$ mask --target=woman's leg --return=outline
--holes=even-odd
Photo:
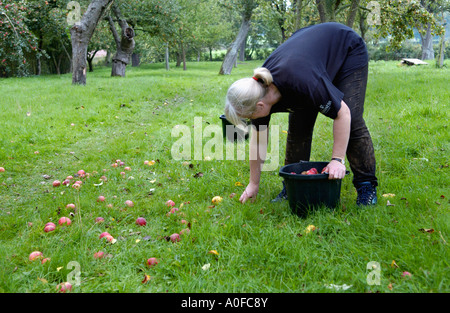
[[[363,182],[370,182],[374,188],[378,185],[375,173],[376,169],[376,163],[373,145],[370,134],[363,118],[365,94],[366,90],[368,71],[368,64],[365,67],[353,73],[339,82],[335,83],[336,87],[344,93],[344,101],[350,109],[351,113],[351,131],[347,151],[347,158],[354,176],[353,183],[357,189]]]
[[[311,145],[312,142],[314,125],[317,117],[317,111],[304,109],[295,113],[289,113],[289,126],[286,144],[285,165],[299,162],[300,161],[310,161]]]

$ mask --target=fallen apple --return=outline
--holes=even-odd
[[[150,267],[152,267],[159,263],[158,259],[157,259],[153,257],[154,258],[151,258],[147,259],[147,265]]]
[[[133,207],[134,205],[134,203],[130,200],[126,200],[125,203],[128,207]]]
[[[41,260],[41,264],[43,264],[50,261],[52,259],[48,258],[45,258]]]
[[[79,170],[77,173],[80,177],[84,177],[86,174],[87,173],[83,170]]]
[[[177,212],[178,210],[179,212],[179,208],[173,207],[169,212],[169,214],[173,214]]]
[[[169,237],[172,242],[177,242],[181,240],[180,237],[181,236],[177,233],[173,233],[175,234],[170,235],[170,237]]]
[[[116,241],[116,240],[113,236],[109,235],[108,235],[104,237],[107,238],[105,239],[109,242],[114,244]]]
[[[182,224],[187,224],[189,223],[185,220],[183,219],[179,222]]]
[[[406,271],[402,272],[402,275],[400,276],[405,277],[411,277],[412,276],[411,273],[410,273]]]
[[[71,203],[69,204],[67,204],[66,207],[68,209],[75,209],[76,208],[75,204]]]
[[[111,235],[107,232],[104,232],[100,234],[99,239],[102,239],[104,237],[109,236]]]
[[[67,217],[61,217],[58,222],[59,225],[61,226],[65,224],[68,226],[71,224],[71,220]]]
[[[94,258],[99,259],[103,258],[104,256],[104,252],[100,251],[95,253],[94,254]]]
[[[59,187],[61,184],[62,183],[58,180],[53,181],[53,185],[52,183],[53,187]]]
[[[129,171],[131,171],[131,167],[125,167],[124,170]]]
[[[74,177],[70,175],[66,177],[66,180],[72,180],[73,178]]]
[[[180,231],[180,235],[188,235],[190,233],[190,229],[188,228],[186,228]]]
[[[29,260],[32,261],[34,261],[35,260],[43,257],[43,253],[39,251],[33,251],[29,256]]]
[[[96,223],[100,223],[104,222],[104,218],[102,217],[97,217],[95,220]]]
[[[65,179],[62,183],[62,185],[66,186],[70,184],[70,180],[69,179]]]
[[[64,282],[59,284],[56,286],[57,291],[61,293],[65,293],[72,290],[72,285],[68,282]]]
[[[146,225],[146,221],[145,218],[141,217],[140,217],[136,219],[136,224],[141,226],[145,226]]]
[[[53,223],[47,223],[44,228],[44,232],[50,232],[55,230],[56,229],[56,225]]]
[[[97,202],[104,202],[105,201],[105,197],[101,195],[102,196],[100,196],[97,198]]]
[[[173,207],[175,204],[175,202],[171,200],[168,200],[166,203],[167,207]]]
[[[222,197],[218,196],[216,196],[212,198],[212,203],[216,205],[217,204],[219,203],[223,200]]]
[[[0,172],[5,172],[5,168],[1,167],[0,168]]]

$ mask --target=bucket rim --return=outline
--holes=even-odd
[[[300,161],[302,162],[288,164],[281,167],[279,171],[279,176],[290,179],[297,180],[328,180],[329,174],[327,173],[322,173],[311,175],[303,175],[299,173],[293,174],[289,172],[285,171],[285,169],[289,167],[294,165],[303,164],[305,165],[309,163],[314,164],[318,164],[326,166],[329,162],[323,161],[311,161],[313,162],[305,161]],[[346,177],[350,173],[347,169],[346,173]]]

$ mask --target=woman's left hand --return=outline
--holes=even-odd
[[[346,169],[345,165],[337,161],[333,160],[326,166],[322,172],[327,172],[329,175],[328,179],[342,179],[345,177],[346,173]]]

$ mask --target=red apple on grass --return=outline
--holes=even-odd
[[[68,227],[71,223],[71,220],[67,217],[61,217],[58,222],[58,224],[62,226],[62,225],[66,224]]]
[[[133,207],[134,205],[134,203],[130,200],[126,200],[125,203],[128,207]]]
[[[155,258],[149,258],[147,261],[147,265],[150,267],[152,267],[159,263],[159,261]]]
[[[181,240],[180,237],[181,236],[177,233],[173,233],[175,234],[170,235],[170,237],[169,237],[172,242],[177,242]]]
[[[188,235],[190,233],[190,229],[188,228],[186,228],[180,231],[180,235]]]
[[[66,207],[68,209],[75,209],[76,208],[75,204],[71,203],[69,204],[67,204]]]
[[[104,237],[109,236],[111,235],[107,232],[104,232],[100,234],[99,239],[102,239]]]
[[[61,293],[65,293],[72,290],[72,285],[68,282],[64,282],[59,284],[56,286],[57,291]]]
[[[97,202],[104,202],[105,201],[105,197],[101,195],[101,196],[98,197]]]
[[[99,259],[103,258],[104,256],[104,252],[100,251],[95,253],[94,254],[94,258]]]
[[[54,223],[50,222],[46,224],[44,228],[44,232],[50,232],[55,230],[56,229],[56,225]]]
[[[53,181],[53,185],[52,183],[53,187],[59,187],[61,184],[62,183],[58,180]]]
[[[171,200],[168,200],[166,203],[167,206],[169,207],[173,207],[175,204],[175,202]]]
[[[146,221],[145,218],[141,217],[140,217],[136,219],[136,224],[141,226],[145,226],[146,225]]]
[[[41,260],[41,264],[43,264],[47,262],[50,262],[51,259],[49,258],[45,258]]]
[[[0,172],[5,172],[5,168],[1,167],[0,168]]]
[[[29,260],[32,261],[34,261],[35,260],[43,257],[43,253],[39,251],[33,251],[29,256]]]
[[[102,217],[97,217],[95,220],[96,223],[100,223],[104,222],[104,218]]]
[[[83,170],[79,170],[77,173],[80,177],[84,177],[86,174],[87,173]]]

